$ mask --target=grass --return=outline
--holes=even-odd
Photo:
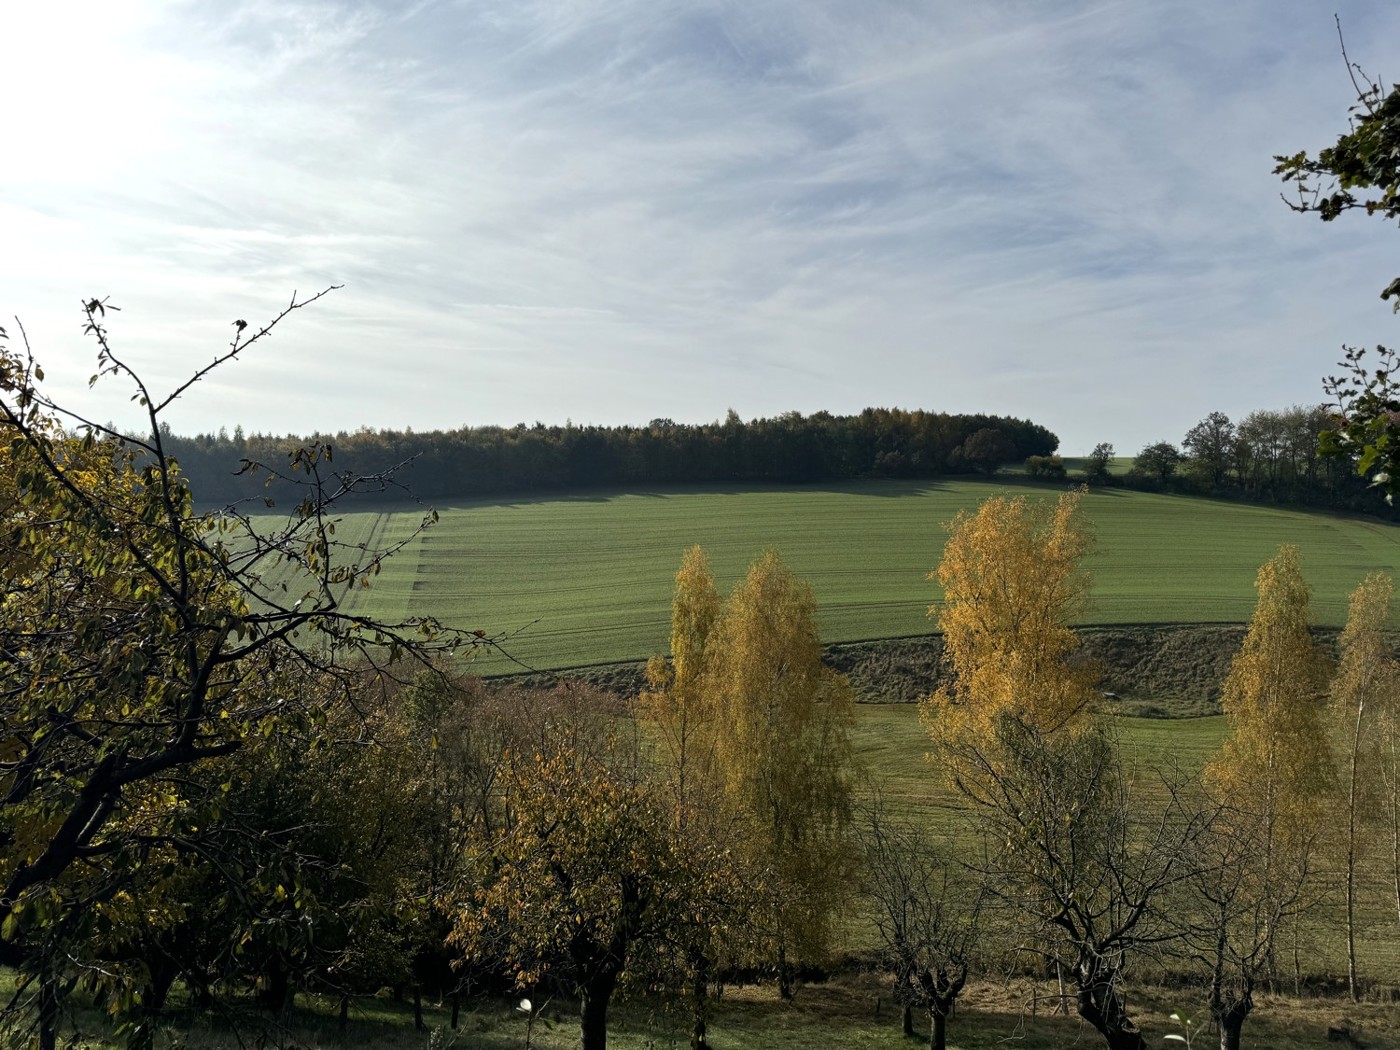
[[[971,844],[971,835],[961,801],[943,782],[936,767],[927,759],[928,741],[919,724],[916,704],[870,704],[858,706],[854,740],[858,757],[877,781],[894,811],[925,826],[955,846]],[[1173,758],[1186,773],[1202,769],[1221,742],[1226,728],[1223,716],[1178,719],[1120,718],[1119,733],[1125,765],[1138,773],[1142,791],[1150,798],[1157,782],[1152,771]],[[1387,869],[1390,841],[1376,841],[1360,869],[1357,953],[1361,978],[1386,988],[1400,986],[1400,945],[1393,883]],[[1316,886],[1325,894],[1319,907],[1308,919],[1298,951],[1303,974],[1346,974],[1342,849],[1339,841],[1325,844],[1318,859]],[[873,948],[873,930],[866,916],[854,915],[846,927],[846,950],[859,953]],[[1281,945],[1282,968],[1292,973],[1294,943]]]
[[[354,609],[390,618],[417,612],[463,628],[515,633],[508,650],[531,667],[562,668],[643,658],[666,649],[672,581],[683,551],[696,542],[706,548],[722,589],[733,585],[758,553],[771,546],[814,587],[825,640],[832,642],[917,635],[931,630],[926,611],[939,594],[926,577],[940,556],[946,521],[995,492],[1051,494],[1054,488],[961,480],[942,482],[877,481],[790,487],[689,488],[460,503],[440,507],[441,520],[393,559],[372,588],[352,596]],[[1093,491],[1083,505],[1098,539],[1088,564],[1095,586],[1083,623],[1245,622],[1252,611],[1256,568],[1284,541],[1300,545],[1319,623],[1341,624],[1348,594],[1366,573],[1378,569],[1400,570],[1400,528],[1370,520],[1184,497],[1108,489]],[[423,513],[419,507],[349,513],[339,523],[337,538],[344,542],[408,537]],[[498,657],[480,661],[477,672],[496,675],[512,668]]]
[[[449,1029],[446,1009],[429,1006],[424,1018],[433,1034],[415,1032],[410,1007],[383,999],[357,1001],[346,1034],[338,1032],[332,1001],[304,997],[282,1025],[271,1025],[266,1015],[247,1014],[237,1027],[194,1011],[176,1012],[154,1041],[158,1050],[243,1050],[252,1045],[290,1050],[341,1050],[367,1048],[418,1050],[436,1045],[446,1050],[513,1050],[526,1045],[527,1019],[508,1002],[487,1000],[464,1010],[458,1031]],[[852,973],[800,989],[794,1002],[782,1002],[771,987],[730,987],[713,1007],[708,1040],[718,1050],[806,1050],[817,1045],[832,1050],[894,1050],[920,1044],[903,1038],[888,982],[872,974]],[[1011,1044],[1029,1050],[1102,1045],[1100,1036],[1074,1016],[1054,1013],[1054,986],[1015,979],[969,983],[948,1026],[949,1045],[956,1050],[995,1050]],[[1400,1047],[1400,1022],[1392,1005],[1376,1003],[1346,1004],[1331,998],[1284,999],[1261,995],[1244,1032],[1245,1044],[1295,1050],[1322,1045],[1328,1026],[1348,1017],[1366,1046],[1379,1050]],[[667,1050],[689,1046],[685,1014],[657,1003],[615,1005],[610,1015],[609,1046],[618,1050]],[[1194,995],[1184,990],[1128,989],[1129,1006],[1152,1045],[1163,1045],[1163,1036],[1179,1029],[1168,1017]],[[578,1026],[569,1004],[550,1004],[535,1021],[529,1043],[538,1050],[571,1050],[578,1045]],[[116,1050],[121,1045],[79,1016],[77,1028],[65,1034],[64,1045],[91,1050]],[[1202,1031],[1198,1046],[1211,1046],[1209,1035]],[[922,1032],[925,1019],[915,1016],[916,1031]]]

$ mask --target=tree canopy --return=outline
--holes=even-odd
[[[1354,211],[1392,221],[1400,219],[1400,83],[1386,91],[1379,80],[1368,77],[1359,65],[1351,62],[1342,46],[1357,97],[1349,115],[1348,130],[1314,156],[1305,151],[1275,157],[1275,173],[1294,188],[1294,197],[1285,199],[1296,212],[1313,214],[1328,222]],[[1358,473],[1370,479],[1392,499],[1400,489],[1400,398],[1395,379],[1397,360],[1395,351],[1377,345],[1374,367],[1367,367],[1365,348],[1344,347],[1343,372],[1326,380],[1325,389],[1333,397],[1340,416],[1336,426],[1325,435],[1323,448],[1332,454],[1355,458]],[[1400,312],[1400,277],[1392,278],[1379,293]]]
[[[321,694],[300,688],[303,679],[357,676],[363,668],[385,669],[403,655],[480,639],[443,632],[426,619],[384,624],[340,611],[345,587],[367,584],[388,552],[336,544],[331,513],[360,483],[332,472],[328,447],[302,448],[271,469],[297,487],[297,505],[279,530],[257,530],[243,514],[201,514],[166,444],[162,412],[209,371],[241,353],[314,297],[293,303],[256,333],[239,328],[231,347],[168,394],[157,396],[115,350],[104,325],[109,303],[91,299],[83,310],[98,351],[96,382],[113,379],[129,382],[149,424],[145,435],[124,435],[52,400],[28,345],[20,352],[0,338],[0,649],[0,707],[5,729],[0,751],[0,961],[39,983],[44,1040],[49,1042],[55,960],[69,958],[83,918],[130,886],[146,864],[188,846],[195,782],[183,773],[224,757],[286,725],[310,725],[326,718]],[[108,974],[94,967],[92,980],[110,983]]]

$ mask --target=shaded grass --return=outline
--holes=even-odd
[[[794,1002],[782,1002],[771,987],[730,987],[714,1006],[708,1037],[716,1050],[894,1050],[920,1044],[902,1037],[889,983],[872,974],[852,973],[800,989]],[[430,1034],[414,1031],[409,1007],[380,999],[357,1002],[347,1034],[338,1033],[332,1002],[312,1000],[294,1010],[282,1026],[269,1025],[266,1017],[246,1016],[237,1030],[195,1012],[176,1013],[157,1035],[155,1047],[230,1050],[258,1046],[305,1050],[378,1047],[387,1050],[420,1050],[430,1045]],[[1014,1045],[1030,1050],[1102,1045],[1099,1035],[1072,1014],[1054,1013],[1054,986],[1014,980],[971,982],[948,1025],[949,1046],[957,1050],[989,1050]],[[1334,999],[1274,999],[1263,995],[1245,1029],[1245,1044],[1295,1050],[1324,1044],[1327,1027],[1346,1016],[1369,1048],[1400,1048],[1400,1021],[1393,1006],[1378,1003],[1344,1004]],[[508,1002],[490,1000],[465,1011],[458,1031],[447,1028],[448,1012],[429,1006],[424,1017],[440,1046],[460,1050],[514,1050],[525,1045],[527,1020]],[[657,1050],[689,1046],[684,1014],[659,1004],[637,1003],[615,1007],[610,1016],[609,1046],[622,1050]],[[1168,1017],[1182,1007],[1182,992],[1162,989],[1128,989],[1128,1004],[1152,1045],[1162,1045],[1166,1033],[1179,1030]],[[578,1045],[578,1026],[569,1003],[549,1005],[531,1031],[531,1045],[542,1050],[571,1050]],[[64,1045],[102,1050],[116,1050],[121,1045],[80,1022]],[[916,1016],[916,1031],[921,1031],[926,1019]],[[1199,1046],[1211,1045],[1204,1032]]]
[[[684,549],[698,542],[708,551],[722,590],[733,586],[756,555],[771,546],[814,588],[826,642],[914,636],[929,631],[928,607],[939,595],[926,576],[940,558],[946,522],[993,493],[1054,494],[1054,487],[957,479],[937,482],[873,481],[820,486],[677,488],[644,493],[596,492],[581,496],[459,503],[441,507],[441,521],[389,563],[370,590],[350,595],[351,609],[389,618],[412,612],[467,629],[517,633],[508,650],[531,667],[560,668],[645,658],[666,648],[672,581]],[[1365,519],[1114,489],[1092,490],[1083,507],[1098,539],[1087,566],[1094,577],[1093,597],[1080,620],[1098,624],[1246,622],[1253,608],[1256,569],[1285,541],[1302,547],[1317,623],[1341,624],[1347,595],[1368,571],[1400,569],[1400,528]],[[420,507],[346,514],[336,532],[341,541],[406,535],[422,516]],[[496,675],[512,669],[500,657],[479,661],[477,672]]]

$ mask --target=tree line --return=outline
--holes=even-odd
[[[1059,440],[1052,432],[1027,420],[996,416],[869,408],[854,416],[796,413],[744,421],[731,409],[723,421],[690,425],[657,418],[645,426],[485,426],[426,432],[364,429],[308,438],[234,432],[183,437],[166,431],[163,443],[202,500],[222,503],[290,492],[282,481],[246,466],[249,462],[272,467],[287,463],[295,449],[317,444],[333,451],[335,470],[347,476],[384,477],[395,470],[395,481],[380,490],[385,498],[402,498],[407,490],[424,499],[460,498],[594,487],[710,482],[807,482],[868,477],[922,478],[993,470],[1000,465],[1054,452]]]
[[[1160,441],[1145,445],[1134,458],[1130,472],[1114,479],[1104,472],[1099,483],[1112,482],[1146,490],[1180,492],[1224,498],[1308,506],[1393,516],[1393,511],[1357,469],[1356,455],[1324,452],[1324,437],[1336,427],[1338,418],[1334,410],[1320,404],[1276,410],[1254,410],[1235,422],[1222,412],[1212,412],[1190,428],[1180,442]]]

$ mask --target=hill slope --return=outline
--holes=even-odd
[[[916,636],[930,631],[927,610],[939,593],[925,577],[939,557],[949,519],[997,491],[1050,495],[1055,489],[974,481],[928,482],[873,481],[821,486],[682,488],[640,493],[596,492],[569,497],[440,505],[441,521],[393,560],[373,588],[352,598],[358,608],[386,615],[428,613],[456,626],[519,633],[508,645],[515,657],[536,668],[558,668],[645,658],[666,648],[672,580],[683,550],[696,542],[707,548],[722,589],[733,585],[759,551],[773,546],[815,589],[825,639],[829,642]],[[1247,620],[1254,604],[1253,580],[1258,566],[1284,541],[1301,545],[1318,623],[1341,624],[1347,595],[1367,571],[1400,569],[1400,527],[1364,519],[1120,490],[1096,490],[1083,504],[1098,538],[1088,566],[1094,577],[1093,598],[1080,620],[1089,624],[1236,623]],[[337,538],[405,533],[421,516],[421,507],[406,507],[346,516]],[[480,673],[503,673],[511,666],[496,657],[478,664]]]

